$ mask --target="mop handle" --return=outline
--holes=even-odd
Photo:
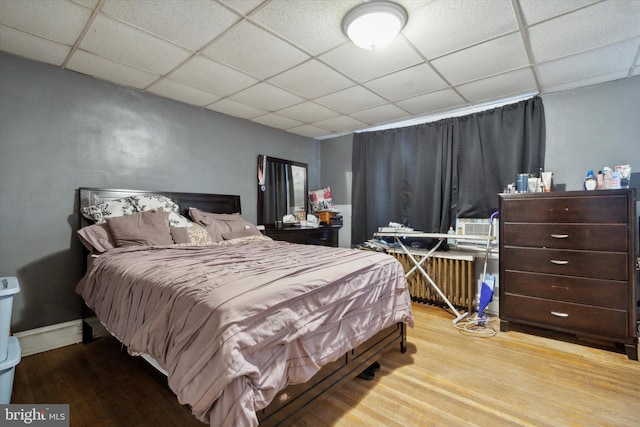
[[[499,211],[495,211],[490,217],[489,222],[489,229],[485,255],[484,271],[483,272],[482,281],[486,280],[485,279],[488,261],[490,246],[491,241],[490,238],[492,233],[493,223],[494,218],[498,216],[499,215]]]

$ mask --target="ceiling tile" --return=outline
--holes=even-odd
[[[519,29],[510,1],[480,0],[472,1],[435,1],[422,8],[416,10],[409,19],[403,33],[419,50],[428,60]]]
[[[410,114],[395,105],[387,104],[357,112],[351,113],[350,116],[365,123],[372,124],[381,124],[399,120],[408,117]]]
[[[267,111],[227,98],[224,98],[206,107],[208,109],[232,116],[246,119],[250,119],[267,113]]]
[[[324,136],[331,132],[327,131],[329,130],[319,128],[315,126],[309,125],[302,125],[302,126],[291,128],[287,130],[289,132],[312,138],[316,138]]]
[[[310,102],[304,102],[278,111],[277,113],[283,116],[298,120],[301,122],[306,123],[329,118],[339,115],[337,112],[318,104],[308,101]]]
[[[369,125],[348,116],[340,116],[329,119],[318,121],[311,124],[321,128],[330,130],[334,132],[349,132],[365,128]]]
[[[82,31],[92,13],[92,10],[67,0],[35,1],[13,0],[2,0],[0,4],[0,23],[57,42],[72,46]]]
[[[221,64],[212,61],[202,56],[194,56],[169,75],[172,79],[203,90],[225,96],[229,95],[244,89],[258,82],[258,80],[246,74]]]
[[[355,86],[350,88],[316,99],[317,102],[330,108],[346,114],[356,111],[362,110],[366,108],[384,104],[385,103],[384,99],[364,88],[359,86]]]
[[[409,20],[400,37],[384,50],[369,51],[356,48],[341,31],[341,21],[349,9],[367,0],[0,0],[0,50],[144,90],[234,117],[255,119],[290,132],[321,139],[351,131],[346,129],[389,127],[422,120],[426,115],[444,117],[461,112],[461,107],[487,105],[513,97],[574,88],[639,75],[640,27],[640,0],[395,0],[409,12]],[[516,9],[521,16],[524,27],[519,29]]]
[[[251,119],[254,122],[266,125],[272,127],[280,129],[286,129],[299,126],[303,124],[302,122],[281,116],[275,113],[268,113],[268,114]]]
[[[463,106],[468,105],[453,89],[446,89],[440,91],[414,97],[396,103],[398,106],[413,114],[418,115],[430,114],[441,111],[453,109]]]
[[[574,80],[578,81],[597,76],[621,71],[627,73],[632,65],[640,44],[640,38],[585,52],[538,65],[537,70],[541,85],[545,87],[556,86]]]
[[[73,1],[80,4],[93,10],[96,8],[100,1],[101,0],[71,0]]]
[[[103,12],[117,19],[159,36],[191,50],[199,50],[240,20],[239,16],[217,3],[207,0],[189,0],[187,7],[184,0],[139,0],[127,2],[116,0],[107,0],[102,8]]]
[[[300,103],[304,100],[296,95],[267,83],[260,83],[232,96],[231,98],[244,103],[269,111],[275,111]]]
[[[212,103],[221,98],[219,96],[194,88],[190,87],[169,79],[164,79],[149,87],[148,91],[159,95],[180,101],[189,104],[199,106],[204,106]]]
[[[267,3],[270,1],[268,0],[218,0],[220,3],[225,4],[232,9],[244,15],[247,15],[255,9],[262,3]]]
[[[431,63],[444,77],[448,81],[453,85],[528,66],[529,63],[522,39],[519,33],[516,33],[502,37],[435,59]]]
[[[289,70],[270,79],[269,82],[307,98],[312,98],[328,94],[355,85],[352,81],[319,61],[313,59],[297,66]]]
[[[261,29],[247,22],[243,21],[210,46],[202,51],[204,55],[262,79],[270,77],[309,59],[308,55],[296,48]]]
[[[549,86],[544,88],[545,93],[549,93],[553,92],[570,90],[582,87],[603,83],[628,77],[628,71],[620,71],[592,77],[581,80],[576,80],[570,81],[566,83],[553,86]]]
[[[394,101],[414,96],[418,94],[429,92],[445,88],[449,85],[427,64],[420,64],[410,68],[367,82],[365,86],[380,95],[389,100]]]
[[[531,25],[577,9],[601,0],[573,0],[551,1],[529,0],[519,0],[520,9],[521,9],[525,25]]]
[[[85,52],[81,50],[76,50],[67,64],[66,68],[125,86],[141,89],[145,88],[159,78],[159,76],[102,58],[90,53]]]
[[[525,68],[500,75],[457,86],[456,88],[463,97],[468,101],[473,104],[506,98],[511,96],[522,95],[537,91],[536,84],[531,71],[529,68]]]
[[[640,36],[640,23],[638,19],[640,12],[640,1],[610,1],[595,4],[575,12],[529,27],[529,33],[533,55],[536,62],[541,62],[599,47]]]
[[[71,49],[68,46],[59,44],[0,24],[0,50],[8,52],[28,58],[56,65],[61,66],[64,62]]]
[[[352,43],[345,44],[340,47],[320,56],[319,59],[341,72],[359,81],[367,81],[423,62],[423,60],[407,43],[403,38],[398,37],[389,45],[384,48],[377,50],[369,50],[360,48]]]
[[[80,45],[81,48],[97,55],[156,74],[164,75],[190,56],[190,52],[175,45],[155,37],[147,33],[133,28],[103,15],[99,15],[86,35]]]
[[[250,17],[256,22],[267,27],[271,30],[313,55],[318,55],[336,46],[349,42],[348,38],[342,33],[341,26],[342,19],[351,8],[358,4],[361,0],[333,0],[311,1],[297,1],[294,8],[290,0],[274,0]]]

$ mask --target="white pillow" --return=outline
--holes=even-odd
[[[141,195],[135,195],[109,201],[85,207],[81,209],[82,215],[98,224],[105,222],[107,218],[117,217],[129,215],[136,213],[149,211],[155,209],[162,208],[165,212],[169,212],[169,225],[172,227],[192,227],[191,221],[179,214],[179,207],[174,201],[165,196],[154,194],[143,194]]]

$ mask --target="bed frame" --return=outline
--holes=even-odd
[[[352,379],[374,362],[383,354],[395,347],[403,353],[406,351],[406,325],[402,322],[380,332],[336,361],[325,366],[306,383],[289,386],[279,392],[269,406],[257,412],[261,426],[285,425],[300,417],[329,395],[331,391],[343,383]],[[149,194],[159,194],[169,197],[179,205],[181,214],[188,217],[188,207],[194,207],[207,212],[224,213],[241,213],[240,195],[219,195],[213,194],[111,189],[79,188],[79,208],[132,195]],[[93,340],[93,329],[89,318],[95,316],[83,302],[83,344]],[[80,215],[80,227],[90,225],[91,221]],[[82,260],[86,263],[86,252]]]

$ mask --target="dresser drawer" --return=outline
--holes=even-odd
[[[518,271],[506,271],[502,286],[505,286],[506,293],[511,294],[584,304],[593,305],[624,310],[628,309],[628,289],[627,282],[603,280],[526,272]]]
[[[627,226],[623,224],[602,225],[598,224],[551,224],[529,223],[504,223],[503,233],[500,237],[506,246],[519,246],[562,249],[575,249],[603,251],[627,252],[629,243]]]
[[[324,246],[329,246],[338,247],[338,233],[331,230],[319,230],[308,233],[307,240],[307,244],[319,245]]]
[[[524,222],[553,223],[557,222],[568,223],[627,223],[628,219],[627,204],[629,199],[624,195],[613,195],[611,196],[596,197],[590,196],[563,198],[538,196],[534,198],[523,197],[519,198],[511,198],[505,201],[508,205],[508,209],[501,208],[500,212],[501,222]]]
[[[277,229],[265,229],[264,234],[275,240],[287,241],[293,243],[338,247],[338,227],[303,228],[289,227],[291,228]]]
[[[511,295],[505,295],[506,300],[503,306],[504,316],[507,320],[515,319],[519,321],[528,322],[551,327],[555,329],[570,330],[575,332],[582,331],[592,334],[601,334],[612,337],[626,337],[628,333],[628,312],[624,310],[618,310],[587,305],[575,304],[530,297]]]
[[[525,271],[543,273],[595,278],[600,279],[624,281],[628,280],[628,253],[564,250],[508,247],[506,252],[502,257],[502,263],[505,270]]]

